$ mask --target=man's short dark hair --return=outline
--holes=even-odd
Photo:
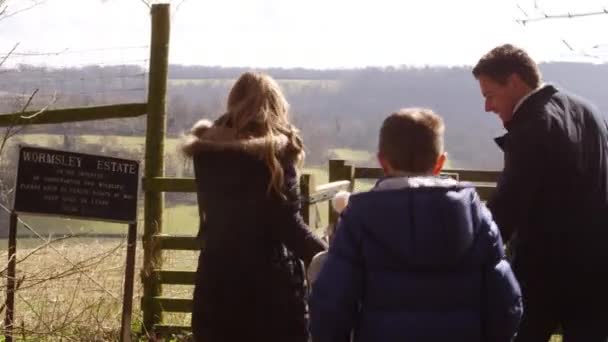
[[[526,51],[510,44],[506,44],[494,48],[481,58],[473,69],[473,74],[477,79],[483,75],[502,85],[506,84],[508,77],[516,73],[526,84],[532,88],[536,88],[540,86],[541,80],[541,73],[535,61],[528,55]]]
[[[437,160],[443,152],[443,141],[444,125],[443,120],[430,109],[418,108],[407,108],[391,114],[384,121],[380,130],[379,145],[379,151],[395,170],[411,173],[427,173],[433,170]]]

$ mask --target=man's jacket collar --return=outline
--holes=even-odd
[[[550,84],[546,84],[523,102],[514,113],[513,118],[508,122],[503,125],[507,131],[507,133],[501,136],[494,138],[495,142],[501,150],[504,150],[504,144],[510,131],[523,123],[531,117],[535,113],[534,108],[538,108],[538,106],[543,106],[558,90],[556,87]]]

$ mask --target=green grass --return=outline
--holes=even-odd
[[[55,236],[75,234],[105,235],[111,234],[122,235],[127,233],[127,225],[123,223],[114,223],[91,220],[86,220],[52,216],[23,214],[19,216],[23,221],[37,233],[42,236],[46,237],[50,235]],[[196,205],[179,205],[172,207],[166,207],[164,213],[164,219],[163,232],[168,234],[183,235],[195,235],[198,230],[199,219],[198,214],[198,210]],[[18,224],[18,236],[25,236],[36,235],[24,225]],[[139,234],[143,233],[143,209],[139,208],[138,228]]]
[[[181,205],[175,207],[165,208],[164,214],[163,233],[174,235],[194,235],[198,232],[199,224],[199,220],[198,207],[195,205]]]

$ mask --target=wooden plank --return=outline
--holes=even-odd
[[[337,181],[325,184],[322,185],[316,188],[316,192],[310,195],[307,199],[303,198],[304,203],[313,204],[329,200],[337,193],[340,191],[348,191],[350,188],[352,182],[345,180],[343,181]]]
[[[450,178],[458,180],[459,179],[459,175],[458,173],[450,172],[446,172],[442,171],[440,174],[440,176],[446,177],[450,177]]]
[[[196,272],[192,271],[177,271],[162,270],[158,271],[154,271],[155,275],[159,278],[160,283],[164,284],[181,285],[194,285],[195,281]]]
[[[196,192],[197,189],[195,179],[193,178],[184,178],[162,177],[153,177],[149,178],[142,178],[142,187],[144,191],[155,192]]]
[[[350,185],[350,181],[346,180],[341,180],[343,181],[336,181],[320,185],[315,188],[315,192],[325,192],[323,191],[338,189],[343,190],[347,190]]]
[[[159,335],[165,337],[173,335],[186,335],[192,331],[191,325],[180,325],[160,324],[156,324],[154,327],[154,332]]]
[[[384,176],[383,170],[381,168],[363,167],[356,167],[355,170],[354,174],[354,178],[359,178],[376,179],[380,178]]]
[[[69,122],[86,121],[116,118],[124,118],[141,116],[148,112],[148,107],[147,103],[130,103],[128,104],[123,104],[99,106],[83,107],[47,110],[36,115],[37,111],[31,111],[20,113],[0,114],[0,127],[39,124],[53,124]]]
[[[160,234],[154,236],[154,240],[160,250],[201,250],[204,246],[204,242],[196,237],[192,236],[175,236]]]
[[[444,169],[443,172],[452,173],[458,173],[460,181],[483,182],[495,183],[500,175],[501,171],[479,170],[455,169]]]
[[[444,169],[441,174],[458,174],[459,181],[484,182],[496,182],[501,171],[477,170],[455,169]],[[355,178],[368,178],[375,179],[383,177],[383,172],[381,168],[363,167],[356,167],[355,170]]]
[[[158,308],[164,312],[179,312],[188,313],[192,312],[193,304],[192,299],[174,298],[167,297],[163,297],[157,296],[159,297],[153,297],[152,300],[153,305]]]

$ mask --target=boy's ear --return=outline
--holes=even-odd
[[[444,152],[438,157],[434,167],[433,170],[433,175],[438,175],[441,171],[444,165],[447,158],[447,153]]]
[[[389,174],[392,168],[391,168],[390,164],[386,158],[385,158],[381,152],[378,152],[377,154],[377,158],[380,165],[383,170],[384,174],[387,175]]]

